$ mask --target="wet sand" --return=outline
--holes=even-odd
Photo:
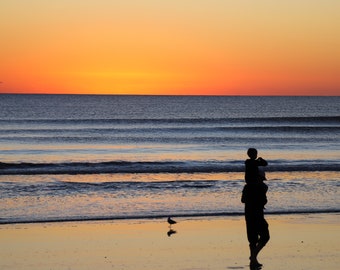
[[[210,218],[177,218],[178,224],[173,225],[171,229],[177,232],[167,236],[170,229],[165,219],[145,220],[128,220],[116,221],[22,224],[0,225],[0,269],[81,269],[164,269],[168,270],[179,269],[191,270],[212,269],[249,269],[248,248],[243,217],[226,217]],[[266,216],[270,226],[271,240],[259,256],[259,261],[264,264],[262,269],[306,269],[310,270],[317,269],[339,269],[340,261],[340,214],[311,214],[309,215],[288,215]]]

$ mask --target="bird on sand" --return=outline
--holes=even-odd
[[[167,221],[170,225],[170,226],[177,223],[177,222],[169,217],[168,217]]]

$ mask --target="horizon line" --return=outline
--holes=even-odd
[[[85,93],[19,93],[9,93],[11,92],[5,93],[7,92],[1,93],[0,91],[0,95],[55,95],[59,95],[82,96],[166,96],[175,96],[182,97],[180,96],[186,97],[184,96],[191,97],[196,97],[194,96],[201,97],[205,96],[208,97],[223,97],[221,96],[230,97],[340,97],[340,93],[339,95],[304,95],[300,94],[292,95],[276,94],[278,95],[272,94],[264,95],[260,94],[256,95],[257,94],[241,94],[237,95],[233,94],[227,95],[229,94],[107,94]]]

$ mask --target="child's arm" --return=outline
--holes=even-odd
[[[262,158],[260,156],[257,160],[258,166],[267,166],[268,164],[268,162]]]

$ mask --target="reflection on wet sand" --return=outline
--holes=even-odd
[[[167,232],[167,236],[170,237],[174,234],[175,234],[178,232],[172,229],[171,229]]]

